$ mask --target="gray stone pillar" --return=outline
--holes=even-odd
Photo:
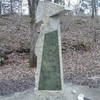
[[[37,60],[37,69],[35,75],[35,80],[36,80],[35,84],[35,88],[36,100],[65,100],[64,95],[64,90],[63,86],[64,84],[63,75],[62,60],[61,42],[61,36],[60,23],[60,19],[59,17],[62,12],[64,12],[64,7],[53,3],[40,1],[38,6],[37,13],[37,23],[43,22],[41,23],[43,23],[40,28],[40,34],[37,42],[35,52],[36,50]],[[44,41],[46,34],[50,33],[51,35],[53,31],[57,30],[57,32],[58,36],[57,34],[58,42],[57,40],[59,53],[58,56],[59,54],[59,59],[60,73],[58,73],[60,76],[61,85],[61,89],[59,90],[50,90],[46,89],[40,90],[39,87],[40,82],[39,84],[40,79],[42,62],[43,51]],[[54,84],[51,84],[51,88],[52,86]],[[44,85],[43,87],[45,87]]]

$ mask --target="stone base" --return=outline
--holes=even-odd
[[[64,97],[64,93],[55,92],[51,92],[46,91],[39,93],[35,93],[35,98],[36,96],[35,100],[66,100],[65,95]]]

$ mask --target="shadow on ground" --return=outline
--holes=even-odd
[[[34,87],[35,83],[35,81],[33,77],[31,78],[25,78],[18,80],[8,80],[8,81],[6,80],[2,80],[2,82],[0,82],[0,96],[6,96],[14,94],[16,92],[22,92],[32,87]]]

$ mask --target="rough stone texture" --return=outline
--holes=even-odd
[[[38,5],[37,12],[36,16],[37,22],[44,20],[45,20],[46,17],[51,16],[58,14],[60,14],[60,12],[64,11],[64,7],[57,4],[51,3],[53,2],[44,1],[40,1]]]
[[[41,100],[42,97],[43,99],[44,100],[48,99],[47,98],[47,97],[52,100],[56,100],[54,99],[58,97],[58,93],[61,98],[63,94],[62,91],[51,91],[53,92],[49,91],[39,91],[38,88],[40,74],[41,64],[42,59],[43,45],[44,37],[45,33],[44,35],[43,32],[45,32],[44,33],[49,31],[45,30],[43,31],[42,30],[42,35],[41,33],[40,36],[37,42],[36,49],[36,53],[38,58],[36,59],[38,59],[37,62],[37,70],[35,76],[36,81],[35,84],[35,92],[37,95],[41,95],[36,97],[38,98],[35,100]],[[63,77],[62,74],[63,76],[62,70],[62,66],[60,65],[61,74],[61,78],[62,86],[63,88]],[[58,35],[60,34],[59,31],[60,32],[58,29]],[[59,35],[58,37],[59,41],[61,41],[59,37]],[[54,96],[53,97],[53,98],[50,97]],[[56,27],[55,29],[57,29]],[[52,31],[54,31],[53,29]],[[43,98],[42,96],[43,94]],[[60,55],[61,57],[61,54]]]
[[[43,3],[38,5],[40,6],[37,8],[43,11],[37,11],[39,10],[36,11],[40,13],[41,12],[42,12],[43,15],[39,14],[38,13],[39,17],[39,19],[37,16],[37,21],[41,21],[42,18],[43,22],[43,23],[40,30],[40,36],[37,42],[36,49],[37,52],[38,49],[39,53],[36,52],[37,55],[37,67],[36,76],[35,91],[36,94],[40,96],[37,96],[37,100],[48,100],[46,99],[54,100],[58,97],[58,93],[61,98],[63,94],[62,92],[63,88],[63,78],[62,67],[62,63],[61,48],[61,42],[60,35],[61,37],[60,27],[59,16],[58,16],[60,12],[64,10],[64,8],[58,5],[52,4],[54,3],[46,2],[41,2]],[[49,91],[51,90],[45,91],[39,91],[38,89],[39,81],[40,73],[41,65],[42,57],[43,47],[44,37],[46,33],[51,32],[51,34],[53,30],[54,31],[57,30],[58,32],[58,40],[59,48],[60,68],[61,74],[60,72],[61,76],[61,83],[62,87],[61,91]],[[55,15],[57,14],[58,15],[54,17],[50,17],[50,16]],[[53,98],[50,97],[54,96],[53,97]]]

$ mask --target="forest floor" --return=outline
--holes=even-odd
[[[98,17],[95,21],[91,21],[89,17],[79,17],[65,16],[61,18],[62,39],[63,64],[64,72],[64,76],[65,82],[71,82],[74,84],[83,85],[88,86],[94,88],[100,87],[100,39],[99,41],[100,35],[100,22]],[[29,26],[30,20],[27,16],[21,16],[23,17],[17,16],[4,16],[0,18],[0,95],[7,95],[11,94],[15,92],[23,91],[27,89],[32,87],[34,84],[34,69],[29,67],[29,59],[30,39],[31,35]]]
[[[62,31],[62,45],[63,57],[64,73],[65,79],[68,83],[69,81],[76,84],[84,85],[88,85],[90,87],[100,87],[100,18],[98,17],[94,19],[94,20],[89,17],[72,17],[72,18],[69,16],[66,17],[64,16],[61,21]]]

